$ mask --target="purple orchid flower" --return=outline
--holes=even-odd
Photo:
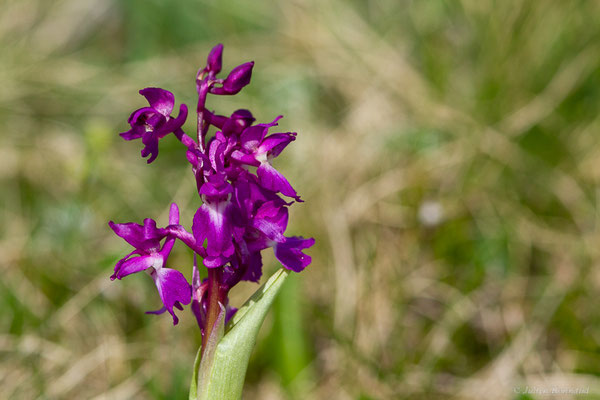
[[[284,233],[287,227],[288,219],[288,204],[271,191],[260,186],[256,183],[246,182],[246,185],[240,187],[236,192],[238,204],[250,215],[248,224],[252,229],[247,230],[245,238],[248,255],[257,253],[266,248],[273,247],[277,259],[288,269],[299,272],[311,263],[311,258],[301,251],[314,245],[314,239],[305,239],[301,237],[285,237]],[[251,271],[256,275],[256,271]]]
[[[110,220],[109,225],[117,235],[124,239],[136,249],[117,262],[114,273],[110,280],[119,279],[138,272],[145,271],[153,278],[164,306],[162,309],[151,313],[160,313],[167,311],[172,315],[174,324],[178,324],[178,319],[174,312],[173,306],[181,309],[181,305],[189,304],[191,297],[191,287],[181,272],[176,270],[164,267],[175,242],[175,237],[168,234],[166,230],[157,228],[154,220],[146,219],[143,226],[134,223],[116,224]],[[179,211],[177,205],[172,203],[168,220],[170,225],[179,224]],[[160,240],[166,237],[166,242],[160,248]]]
[[[174,96],[171,92],[158,88],[146,88],[139,91],[148,101],[151,107],[144,107],[134,111],[128,119],[131,129],[119,135],[126,140],[132,140],[141,138],[145,147],[141,151],[142,157],[150,156],[146,163],[152,163],[158,155],[158,144],[159,140],[168,134],[179,130],[184,123],[187,117],[187,106],[181,103],[179,114],[176,118],[172,118],[170,115],[174,107]]]
[[[219,44],[211,50],[205,67],[199,70],[195,80],[198,94],[196,140],[187,135],[182,128],[187,116],[187,107],[182,103],[178,117],[171,117],[175,102],[172,92],[157,88],[146,88],[139,92],[148,100],[149,106],[136,110],[129,118],[130,130],[119,134],[126,140],[142,139],[144,146],[142,153],[149,164],[157,158],[159,140],[171,133],[185,145],[186,157],[191,166],[202,203],[195,213],[190,232],[179,223],[179,211],[175,203],[171,207],[168,227],[158,228],[154,219],[145,219],[143,225],[133,223],[123,224],[108,223],[115,233],[134,247],[133,251],[117,263],[111,279],[118,279],[145,270],[154,280],[164,306],[159,310],[150,312],[158,314],[168,311],[173,317],[174,325],[178,322],[174,309],[190,304],[205,341],[222,307],[226,308],[226,319],[230,319],[236,309],[229,306],[228,293],[240,280],[258,282],[262,275],[262,251],[271,247],[278,261],[289,270],[300,272],[311,263],[311,257],[303,252],[315,244],[314,239],[286,235],[289,216],[288,208],[295,202],[302,202],[296,191],[282,173],[273,167],[272,162],[298,135],[294,132],[269,134],[269,129],[277,125],[281,115],[270,123],[256,124],[253,114],[245,109],[236,110],[228,117],[208,110],[205,105],[208,95],[234,95],[250,83],[254,63],[250,62],[237,66],[223,79],[216,78],[222,68],[223,46]],[[180,271],[164,267],[176,240],[180,240],[195,253],[191,285]],[[208,277],[201,281],[197,261],[198,255],[207,269]],[[282,195],[295,200],[286,202]],[[214,135],[208,131],[215,127]]]
[[[272,166],[272,160],[280,154],[291,142],[295,140],[297,134],[295,132],[277,133],[266,136],[270,127],[278,125],[277,122],[283,116],[278,116],[271,124],[260,124],[252,126],[246,129],[241,133],[240,140],[241,148],[232,153],[232,158],[238,161],[239,163],[258,167],[257,172],[261,185],[266,188],[276,192],[280,192],[286,196],[291,197],[300,202],[302,201],[286,178]]]
[[[217,174],[209,177],[207,182],[201,187],[200,192],[204,203],[197,211],[194,217],[192,230],[198,244],[207,242],[206,249],[207,255],[204,260],[204,264],[208,267],[212,268],[222,266],[234,252],[233,237],[237,214],[235,206],[231,201],[233,191],[233,187],[225,181],[223,175]]]

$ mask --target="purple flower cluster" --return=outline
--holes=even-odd
[[[128,121],[132,129],[120,134],[125,140],[142,139],[143,147],[141,154],[150,164],[158,156],[160,139],[172,133],[185,145],[187,158],[196,180],[198,193],[202,201],[194,216],[190,234],[179,222],[179,210],[176,204],[171,205],[168,226],[159,229],[153,219],[145,219],[143,225],[132,223],[119,224],[108,222],[114,232],[134,247],[133,251],[117,263],[111,279],[120,279],[135,272],[145,271],[153,278],[164,306],[153,313],[170,312],[174,325],[179,321],[173,309],[192,303],[191,308],[203,333],[211,321],[211,308],[226,306],[228,318],[235,310],[227,306],[227,295],[230,289],[241,280],[258,282],[262,274],[261,250],[273,248],[276,257],[285,268],[299,272],[311,263],[311,257],[302,252],[314,244],[314,239],[284,235],[288,222],[288,206],[302,201],[287,179],[271,163],[297,137],[295,132],[269,133],[281,116],[269,123],[254,124],[255,119],[250,111],[243,109],[235,111],[228,117],[211,112],[205,106],[207,95],[234,95],[250,82],[254,62],[250,62],[235,67],[225,79],[217,79],[217,74],[221,71],[223,46],[219,44],[209,54],[206,66],[197,73],[196,84],[198,94],[197,117],[197,141],[181,130],[188,113],[187,105],[181,104],[177,117],[172,116],[175,100],[171,92],[157,88],[147,88],[140,91],[150,104],[133,112]],[[178,239],[194,251],[194,266],[191,286],[180,271],[166,267],[169,254]],[[195,255],[201,257],[208,270],[208,278],[201,282]],[[207,141],[207,136],[211,126],[215,128],[215,133]]]

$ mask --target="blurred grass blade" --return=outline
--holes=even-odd
[[[301,298],[300,276],[294,275],[287,279],[273,305],[274,325],[269,337],[269,347],[273,349],[268,355],[269,364],[274,366],[281,379],[282,384],[291,392],[296,391],[289,385],[293,382],[299,384],[299,375],[302,371],[303,379],[311,376],[313,370],[309,366],[311,357],[303,323],[303,302]]]
[[[204,360],[200,365],[198,377],[197,400],[240,400],[247,368],[251,353],[254,347],[259,330],[274,299],[289,273],[282,268],[275,273],[262,287],[258,289],[242,308],[240,308],[228,326],[228,330],[217,345],[214,354],[207,354],[207,363],[203,366]]]

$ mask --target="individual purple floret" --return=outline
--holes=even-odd
[[[233,95],[239,93],[244,87],[250,83],[254,62],[248,62],[234,68],[223,82],[221,87],[211,87],[208,93],[220,95]]]
[[[117,235],[124,239],[136,249],[118,262],[110,280],[119,279],[137,272],[146,271],[154,280],[164,306],[161,310],[151,313],[161,313],[167,310],[173,317],[173,323],[177,325],[178,319],[173,310],[173,306],[182,309],[181,305],[188,305],[191,299],[191,287],[181,272],[176,270],[164,267],[175,242],[175,237],[167,233],[165,229],[158,229],[154,220],[145,218],[143,226],[134,223],[116,224],[110,220],[109,225]],[[173,203],[170,210],[169,225],[175,225],[179,223],[179,211],[177,205]],[[160,240],[167,237],[162,247],[160,247]]]
[[[187,117],[187,107],[184,103],[180,107],[179,115],[174,119],[170,115],[174,107],[174,97],[171,92],[158,88],[147,88],[139,91],[148,101],[151,107],[143,107],[133,112],[127,121],[131,126],[130,130],[119,134],[126,140],[132,140],[140,138],[145,146],[141,152],[142,157],[150,156],[146,163],[152,163],[158,155],[158,144],[159,140],[167,135],[180,129]]]
[[[223,45],[219,44],[213,48],[209,54],[207,59],[207,63],[206,70],[211,72],[216,75],[221,71],[222,65],[222,59]]]
[[[241,149],[233,152],[232,158],[240,163],[258,167],[257,172],[260,184],[265,188],[276,192],[280,192],[286,196],[295,198],[296,201],[301,201],[300,198],[284,176],[272,167],[271,161],[280,154],[287,145],[296,139],[296,132],[278,133],[266,136],[270,127],[277,126],[277,121],[283,116],[279,116],[271,124],[261,124],[250,127],[244,130],[241,134],[240,139]]]
[[[216,78],[222,68],[223,46],[219,44],[210,51],[205,67],[199,70],[196,80],[198,96],[195,141],[181,129],[187,116],[187,107],[182,103],[178,117],[170,117],[174,107],[174,97],[171,92],[156,88],[147,88],[140,91],[151,105],[135,111],[128,119],[132,129],[120,135],[127,140],[141,138],[144,145],[142,156],[149,157],[148,164],[157,158],[159,140],[171,133],[186,146],[185,155],[192,168],[198,193],[202,203],[195,213],[191,224],[191,232],[179,223],[179,213],[176,205],[172,204],[168,227],[158,228],[154,220],[146,218],[143,225],[108,223],[113,230],[136,249],[117,263],[112,279],[117,279],[141,271],[147,271],[156,283],[164,308],[153,313],[170,312],[177,323],[173,308],[191,303],[191,308],[206,341],[221,310],[225,310],[228,320],[237,310],[229,306],[227,297],[230,289],[242,280],[258,282],[262,274],[262,250],[273,248],[275,256],[285,268],[299,273],[311,263],[311,257],[303,252],[315,244],[314,239],[285,235],[288,223],[288,207],[302,200],[285,176],[273,167],[272,162],[298,135],[294,132],[268,132],[278,125],[281,115],[269,123],[256,124],[253,114],[245,109],[235,110],[229,117],[212,112],[206,108],[207,95],[234,95],[250,83],[254,62],[248,62],[235,67],[224,80]],[[194,263],[190,285],[181,272],[165,267],[169,255],[177,238],[194,252]],[[201,280],[196,257],[200,257],[209,277]],[[208,136],[212,126],[214,133]]]
[[[204,264],[208,267],[219,267],[225,264],[234,252],[233,238],[236,221],[236,210],[235,206],[231,201],[231,195],[233,191],[232,185],[226,181],[224,175],[211,175],[208,179],[201,187],[199,192],[203,201],[202,205],[197,211],[194,217],[192,226],[193,234],[198,244],[202,244],[206,239],[206,251],[207,255],[204,259]]]

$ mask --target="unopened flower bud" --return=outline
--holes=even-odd
[[[221,71],[222,65],[222,59],[223,45],[219,44],[212,49],[207,59],[207,70],[211,72],[215,75]]]
[[[245,109],[240,109],[233,112],[230,118],[224,123],[222,131],[226,135],[233,134],[231,133],[239,134],[245,129],[251,125],[255,120],[251,112]]]
[[[245,63],[234,68],[227,77],[223,83],[223,90],[229,94],[235,94],[239,92],[245,86],[250,83],[254,61]]]

